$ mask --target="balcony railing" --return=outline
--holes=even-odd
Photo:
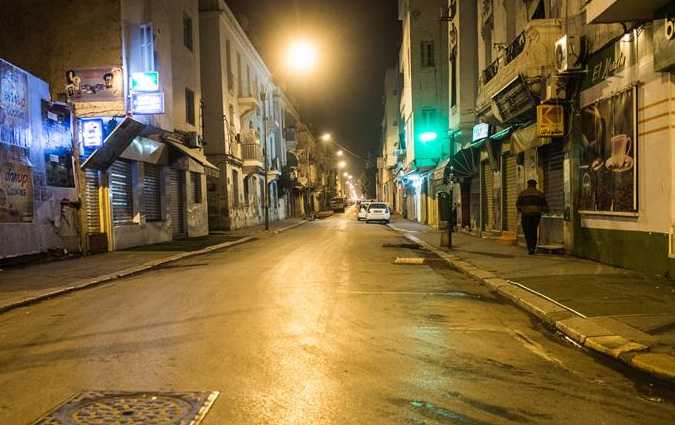
[[[505,54],[505,64],[509,64],[511,62],[523,52],[525,45],[525,32],[521,32],[512,42],[506,49]]]
[[[497,59],[490,64],[484,69],[483,74],[483,82],[486,83],[494,78],[494,77],[497,73],[499,69],[499,59]]]
[[[243,156],[244,161],[254,161],[262,163],[263,160],[262,145],[253,143],[255,144],[243,144],[241,145]]]

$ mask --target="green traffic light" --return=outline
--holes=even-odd
[[[438,136],[436,132],[432,131],[427,131],[429,132],[424,132],[420,134],[419,138],[421,142],[430,142],[436,140]]]

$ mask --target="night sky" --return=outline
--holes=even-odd
[[[299,101],[305,121],[310,123],[317,134],[328,131],[333,134],[338,142],[364,156],[369,152],[376,152],[379,142],[380,126],[383,110],[383,82],[385,69],[394,65],[398,52],[400,28],[397,13],[398,0],[225,0],[238,17],[272,72],[288,83],[287,91]],[[297,38],[305,38],[318,43],[320,59],[318,66],[311,74],[302,76],[290,74],[283,64],[284,51],[289,42]]]

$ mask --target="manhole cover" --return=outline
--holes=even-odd
[[[44,417],[38,420],[34,425],[171,425],[196,425],[200,423],[213,404],[219,393],[215,392],[101,392],[87,391],[79,394]]]

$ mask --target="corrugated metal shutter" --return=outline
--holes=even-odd
[[[484,221],[486,230],[490,230],[493,229],[494,206],[493,197],[493,173],[488,163],[483,163],[483,189]]]
[[[130,161],[118,160],[111,165],[109,170],[110,178],[110,190],[112,194],[112,217],[114,225],[129,223],[133,221],[133,189],[131,165]]]
[[[564,177],[563,173],[564,153],[563,147],[561,143],[552,143],[544,147],[542,156],[544,172],[544,186],[543,190],[546,197],[549,208],[549,214],[554,215],[563,215],[564,211],[564,185],[563,181]]]
[[[162,217],[161,210],[161,168],[158,166],[150,164],[144,164],[144,208],[146,221],[161,221]]]
[[[171,169],[169,173],[169,196],[171,200],[170,205],[170,213],[172,233],[174,238],[185,238],[185,232],[185,176],[183,171],[174,169]]]
[[[505,230],[512,231],[516,231],[518,228],[518,214],[516,204],[518,193],[517,166],[516,157],[512,155],[504,156],[505,176],[504,199],[506,215],[505,216]]]
[[[99,189],[100,188],[98,171],[90,169],[85,169],[85,188],[84,192],[86,206],[87,228],[87,233],[101,233],[101,229]]]
[[[470,186],[470,218],[471,228],[475,229],[479,227],[480,219],[480,184],[481,180],[479,175],[475,174],[471,179]]]

